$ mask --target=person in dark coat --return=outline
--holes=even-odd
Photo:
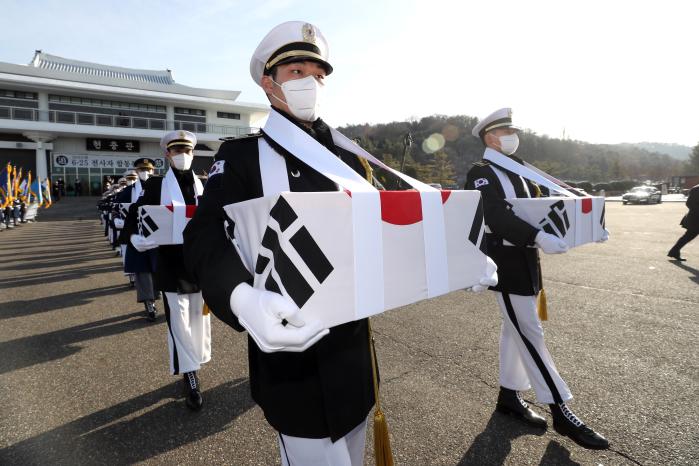
[[[363,463],[367,415],[374,404],[374,396],[368,319],[362,319],[326,329],[311,321],[301,321],[293,301],[276,292],[252,288],[252,276],[226,234],[223,206],[277,194],[285,190],[311,192],[338,191],[335,183],[303,162],[262,130],[262,134],[223,142],[217,154],[199,207],[184,233],[185,259],[214,315],[238,331],[248,330],[248,356],[251,393],[271,426],[279,432],[279,446],[283,465],[359,465]],[[260,43],[251,60],[251,76],[262,87],[272,105],[270,118],[274,116],[286,134],[301,129],[326,149],[329,157],[337,157],[365,179],[369,170],[354,154],[335,145],[329,128],[317,115],[316,89],[333,69],[327,61],[327,43],[316,26],[302,22],[288,22],[275,27]],[[271,158],[275,163],[272,167],[263,162]]]
[[[682,258],[680,254],[682,248],[699,235],[699,185],[695,185],[690,191],[685,205],[689,208],[689,212],[684,216],[680,223],[681,226],[686,229],[685,234],[679,238],[675,244],[668,253],[668,256],[679,261],[685,261],[686,259]]]

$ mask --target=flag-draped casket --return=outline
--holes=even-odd
[[[368,219],[356,198],[363,194],[340,191],[316,193],[287,192],[226,206],[227,234],[254,277],[254,287],[279,292],[293,300],[299,307],[303,316],[319,319],[325,326],[330,327],[477,284],[486,274],[486,256],[480,249],[484,233],[482,206],[479,191],[441,191],[441,203],[425,203],[419,191],[380,191],[380,214]],[[370,228],[358,228],[360,224]]]

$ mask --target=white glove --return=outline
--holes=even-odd
[[[610,235],[609,231],[605,228],[601,238],[596,242],[601,243],[603,243],[607,241],[608,241]]]
[[[158,245],[152,241],[147,239],[143,235],[132,234],[130,237],[130,241],[136,250],[140,252],[144,252],[151,249],[158,247]]]
[[[328,329],[323,327],[319,321],[306,322],[299,316],[299,308],[290,300],[278,293],[256,289],[245,283],[240,283],[232,292],[230,300],[231,309],[238,319],[240,323],[263,352],[268,353],[280,351],[303,352],[329,333]],[[283,325],[281,320],[286,320],[287,324]]]
[[[125,223],[123,219],[122,219],[119,218],[114,220],[114,225],[116,229],[122,229]]]
[[[539,231],[539,232],[536,236],[535,241],[536,245],[540,248],[547,254],[558,254],[567,252],[569,248],[565,241],[564,241],[557,236],[547,233],[543,231]]]
[[[487,257],[486,271],[486,275],[481,278],[478,285],[475,285],[469,289],[474,292],[479,293],[487,290],[489,286],[496,286],[498,282],[497,266],[491,258]]]

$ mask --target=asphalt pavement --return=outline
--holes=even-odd
[[[678,224],[686,209],[681,202],[642,206],[608,203],[606,221],[612,237],[607,243],[586,245],[559,256],[543,256],[544,279],[549,301],[549,319],[544,325],[548,345],[559,370],[575,396],[570,406],[583,420],[611,440],[610,451],[587,451],[551,429],[539,431],[493,411],[498,389],[498,358],[499,312],[493,293],[475,294],[463,291],[391,311],[373,319],[382,378],[382,404],[388,420],[396,465],[538,465],[699,464],[699,344],[699,239],[684,249],[685,263],[672,262],[664,255],[683,231]],[[165,319],[149,323],[121,271],[121,262],[105,241],[93,198],[66,198],[40,213],[39,221],[0,233],[0,465],[153,464],[279,465],[276,436],[249,395],[246,337],[213,319],[213,360],[201,370],[205,404],[202,412],[188,412],[180,395],[179,378],[169,375]],[[529,391],[525,396],[551,424],[551,416]],[[374,464],[370,430],[365,464]]]

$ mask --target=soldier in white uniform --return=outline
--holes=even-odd
[[[210,317],[205,307],[199,287],[185,268],[182,244],[164,245],[159,246],[138,233],[137,214],[140,205],[197,205],[203,190],[202,184],[191,169],[196,136],[188,131],[177,130],[167,133],[161,140],[161,146],[165,152],[170,168],[164,177],[152,176],[143,183],[143,191],[138,201],[130,206],[125,227],[125,233],[136,250],[142,252],[157,248],[157,256],[154,276],[156,289],[163,293],[166,319],[168,327],[168,344],[170,355],[170,370],[173,375],[183,374],[186,395],[186,404],[191,409],[200,409],[203,402],[198,374],[200,366],[211,359],[211,336]],[[173,209],[173,224],[184,224],[184,218],[177,220],[178,209]]]
[[[468,174],[465,189],[477,189],[481,192],[484,204],[487,253],[497,263],[499,283],[490,289],[496,291],[503,319],[500,338],[500,391],[496,407],[498,411],[513,415],[531,424],[545,428],[546,420],[530,408],[519,393],[533,387],[538,401],[550,405],[554,429],[562,435],[567,435],[585,448],[608,449],[608,441],[579,420],[566,404],[572,397],[567,385],[558,372],[544,341],[543,329],[537,314],[537,297],[541,289],[541,274],[538,252],[539,248],[548,254],[566,253],[568,247],[562,239],[531,226],[513,212],[507,198],[538,197],[547,193],[545,188],[488,160],[490,153],[504,155],[521,164],[522,160],[514,156],[519,144],[518,128],[512,125],[511,109],[503,108],[486,117],[473,128],[472,134],[480,139],[486,147],[483,160],[474,164]]]

